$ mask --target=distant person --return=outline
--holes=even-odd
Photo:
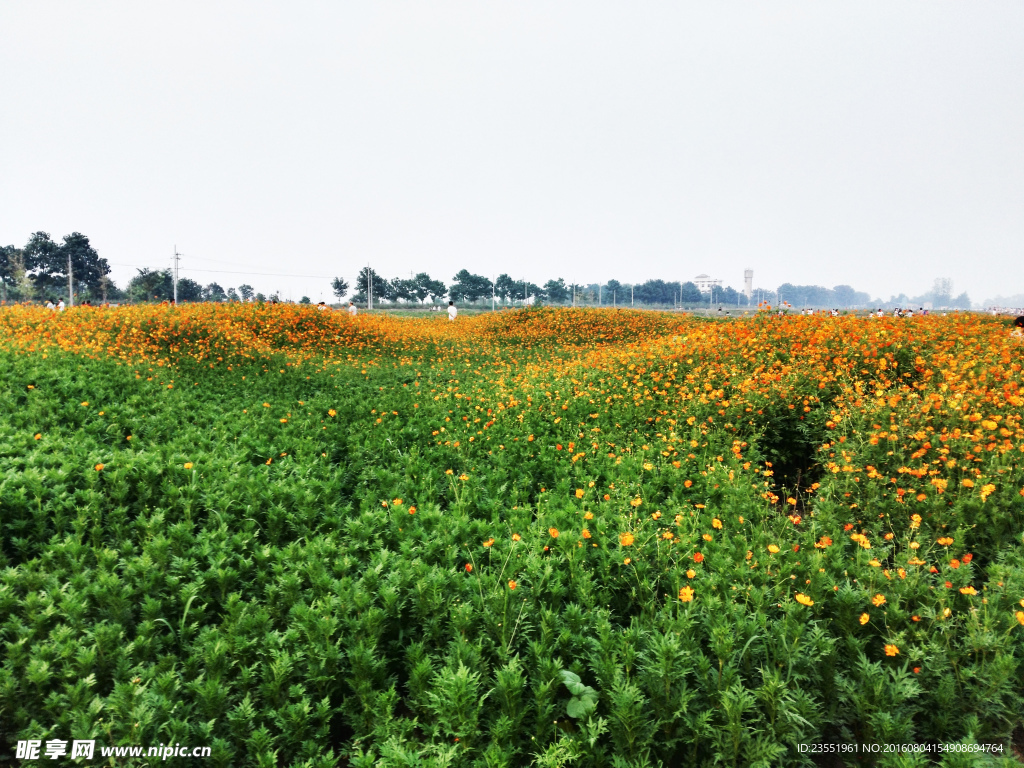
[[[1017,317],[1013,322],[1013,329],[1010,335],[1020,338],[1024,338],[1024,315],[1022,315]]]
[[[56,311],[56,306],[52,300],[53,299],[48,299],[46,305],[45,305],[47,309]]]
[[[356,317],[358,310],[354,302],[350,302],[348,308],[348,314],[352,317]]]
[[[449,301],[448,310],[447,309],[449,321],[454,321],[457,316],[457,309],[455,306],[453,301]]]
[[[65,311],[65,304],[63,300],[64,299],[60,299],[57,305],[57,310],[61,312]]]

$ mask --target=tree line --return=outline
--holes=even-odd
[[[971,308],[966,292],[954,297],[951,279],[937,279],[931,291],[916,297],[894,296],[886,303],[846,285],[828,287],[786,283],[773,291],[758,289],[749,297],[730,286],[713,286],[703,293],[694,282],[654,279],[632,284],[612,279],[604,283],[580,284],[556,278],[539,285],[504,273],[493,279],[462,269],[447,284],[423,272],[404,278],[385,278],[368,266],[361,268],[352,284],[338,276],[330,283],[333,296],[366,306],[371,296],[374,304],[419,306],[452,300],[459,304],[495,305],[538,304],[590,306],[729,307],[787,303],[795,307],[856,308],[929,305],[934,307]],[[48,300],[74,296],[75,303],[136,302],[168,302],[175,296],[172,270],[139,269],[122,290],[111,280],[109,264],[94,250],[87,236],[75,231],[58,242],[44,232],[35,232],[23,247],[0,246],[0,297],[3,301]],[[184,276],[177,281],[178,302],[281,301],[278,293],[263,295],[247,284],[225,288],[215,281],[204,285]],[[312,303],[305,295],[299,303]]]

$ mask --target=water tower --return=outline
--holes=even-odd
[[[753,271],[752,269],[744,269],[744,293],[749,300],[751,298],[753,291],[752,287]]]

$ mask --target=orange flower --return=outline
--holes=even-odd
[[[395,506],[400,506],[404,503],[402,498],[395,498],[392,503]]]
[[[952,559],[951,559],[949,563],[950,567],[954,569],[958,569],[960,567],[961,563],[958,559],[954,558]]]
[[[940,537],[937,541],[937,543],[943,546],[948,546],[954,543],[954,540],[950,537]]]
[[[643,504],[642,499],[638,498],[634,498],[634,499],[630,501],[630,505],[634,507],[638,507]]]
[[[694,590],[688,586],[683,586],[679,591],[679,597],[680,601],[685,602],[689,602],[693,601],[694,597]]]
[[[699,551],[694,553],[693,560],[697,563],[701,563],[704,559],[704,555]]]
[[[867,612],[860,614],[859,620],[859,624],[863,625],[867,624],[870,620],[870,616]]]
[[[550,527],[548,533],[549,531],[549,535],[553,538],[558,538],[559,536],[559,531],[556,529],[558,528]]]
[[[41,433],[37,433],[34,437],[35,440],[40,440],[42,436]]]
[[[336,410],[332,408],[328,410],[328,415],[331,417],[335,417],[337,414]]]
[[[631,546],[634,542],[634,535],[629,532],[624,532],[619,535],[620,544],[623,546]]]
[[[517,533],[513,533],[512,538],[513,541],[517,542],[521,540],[521,536]]]
[[[871,600],[872,604],[879,607],[885,604],[886,600],[885,596],[879,593],[874,595]]]
[[[723,524],[721,520],[717,517],[712,519],[712,527],[716,529],[721,529]]]
[[[411,516],[415,514],[417,510],[416,506],[410,506],[408,512]]]
[[[593,519],[593,513],[588,511],[588,512],[584,513],[584,519],[589,521],[589,520]]]
[[[510,590],[515,590],[518,586],[516,581],[514,580],[509,580],[508,585]]]
[[[583,539],[590,539],[593,537],[592,536],[588,529],[584,528],[581,534]]]
[[[885,654],[888,656],[897,656],[900,652],[899,648],[895,645],[891,644],[886,644],[884,647]]]
[[[692,579],[695,577],[696,573],[693,569],[687,569],[686,574],[687,578]]]
[[[466,564],[465,565],[465,571],[470,574],[473,570],[473,568],[472,564],[468,563]]]
[[[494,544],[495,540],[493,537],[484,541],[483,544],[484,547],[487,548],[491,547]]]
[[[684,486],[685,488],[689,488],[693,485],[692,481],[688,479],[684,481]]]
[[[1024,626],[1024,611],[1017,611],[1014,615],[1020,625]]]
[[[833,541],[830,537],[826,536],[822,536],[819,541],[814,544],[815,548],[822,549],[832,545]]]
[[[584,494],[585,493],[583,489],[576,489],[575,494],[576,498],[581,499],[583,498]]]
[[[97,463],[94,468],[96,472],[102,471],[104,468],[104,464],[102,463]]]
[[[970,595],[972,596],[977,594],[976,589],[972,586],[966,586],[959,589],[960,593],[966,595]]]

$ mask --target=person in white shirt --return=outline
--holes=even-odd
[[[450,301],[448,307],[448,317],[449,321],[455,321],[457,314],[457,309],[455,306],[453,301]]]
[[[61,312],[65,311],[65,304],[63,300],[64,299],[60,299],[57,305],[57,310]]]
[[[56,310],[56,305],[51,301],[53,300],[48,300],[46,304],[46,308],[52,310]]]
[[[357,314],[357,308],[354,303],[355,302],[350,302],[348,309],[349,316],[355,317]]]

